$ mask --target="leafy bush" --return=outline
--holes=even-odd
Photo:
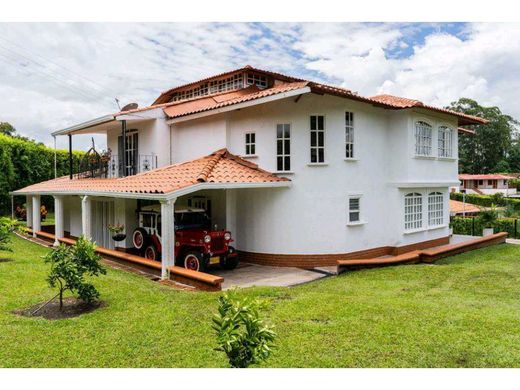
[[[481,211],[478,218],[479,218],[480,222],[483,226],[485,228],[490,228],[494,227],[494,225],[498,217],[498,214],[496,209],[494,206],[492,207]]]
[[[218,312],[213,319],[213,328],[217,334],[217,342],[219,346],[216,350],[224,352],[227,356],[230,366],[236,368],[246,368],[253,364],[257,364],[268,359],[271,353],[276,335],[271,327],[267,326],[261,318],[260,311],[266,304],[262,301],[245,298],[239,300],[232,291],[219,297],[219,305]]]
[[[87,303],[91,303],[99,298],[99,293],[92,284],[85,281],[85,276],[98,276],[101,274],[106,274],[106,270],[100,263],[101,257],[95,252],[96,246],[90,241],[83,236],[79,238],[74,246],[68,247],[62,244],[54,250],[48,253],[45,257],[45,262],[51,264],[51,269],[47,279],[48,283],[51,288],[58,288],[58,292],[60,303],[60,309],[63,309],[63,295],[67,290],[73,293],[77,293],[78,297]]]
[[[472,235],[482,235],[482,224],[478,218],[466,217],[453,217],[450,223],[453,229],[453,234]]]
[[[508,205],[516,210],[520,210],[520,199],[506,197],[499,195],[493,195],[493,196],[473,194],[465,194],[465,202],[485,207],[491,207],[492,205],[501,206],[506,206]],[[454,200],[463,201],[464,197],[463,193],[454,192],[450,193],[450,198]]]
[[[9,251],[11,251],[10,245],[11,241],[11,233],[15,225],[15,221],[12,220],[4,217],[5,218],[0,218],[0,250]]]

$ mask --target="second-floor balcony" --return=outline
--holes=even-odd
[[[105,154],[100,154],[91,148],[78,164],[74,178],[80,179],[91,178],[115,178],[134,175],[140,173],[146,172],[157,168],[157,155],[153,154],[128,154],[126,160],[117,155],[113,156]]]

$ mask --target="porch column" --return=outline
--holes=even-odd
[[[32,205],[33,233],[33,237],[36,237],[36,232],[40,231],[41,229],[41,217],[40,210],[41,204],[40,195],[35,195],[33,196],[32,197]]]
[[[161,216],[162,230],[161,234],[162,240],[162,259],[161,263],[162,267],[161,272],[161,279],[169,279],[169,267],[175,265],[175,256],[174,252],[175,248],[175,240],[174,217],[174,207],[176,199],[161,202]]]
[[[91,200],[90,196],[81,196],[82,202],[81,201],[82,221],[82,233],[86,238],[91,239],[92,235],[91,230],[91,215],[92,213]]]
[[[226,224],[225,229],[230,231],[234,240],[236,240],[236,194],[236,190],[232,189],[226,189]],[[233,245],[236,246],[236,241]]]
[[[55,237],[54,246],[58,246],[60,244],[59,239],[64,237],[64,221],[63,200],[63,196],[54,196],[55,210]]]
[[[26,199],[26,224],[28,228],[32,228],[33,224],[32,205],[32,196],[27,196]]]

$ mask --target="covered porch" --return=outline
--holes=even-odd
[[[135,262],[159,271],[162,279],[170,278],[172,271],[177,274],[175,254],[175,227],[174,216],[175,210],[186,208],[201,208],[209,213],[212,226],[231,231],[234,236],[239,229],[237,225],[237,191],[258,189],[283,188],[290,186],[289,180],[259,169],[256,165],[232,155],[224,149],[203,158],[154,170],[141,175],[112,179],[78,179],[60,178],[24,188],[12,194],[27,196],[27,225],[31,230],[34,237],[43,237],[53,239],[55,244],[68,243],[82,235],[96,242],[101,253]],[[161,261],[150,262],[133,251],[132,232],[139,226],[138,213],[143,204],[158,206],[161,223],[162,251]],[[40,209],[42,195],[50,195],[54,198],[55,224],[53,232],[42,232]],[[119,242],[114,242],[107,226],[115,224],[123,225],[126,238]]]

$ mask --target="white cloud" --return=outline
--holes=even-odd
[[[341,24],[291,23],[265,24],[156,24],[107,24],[0,24],[0,121],[9,121],[23,133],[47,143],[52,143],[49,132],[117,110],[113,97],[118,96],[122,103],[137,101],[141,106],[150,104],[162,91],[178,85],[248,64],[341,85],[366,95],[385,92],[419,99],[432,104],[444,105],[462,96],[474,98],[485,104],[495,104],[520,119],[520,107],[516,104],[519,86],[517,73],[520,68],[520,24],[467,24],[462,38],[435,30],[422,40],[409,39],[420,33],[420,25],[345,23]],[[404,59],[395,54],[409,53]],[[88,145],[85,138],[80,145]],[[65,146],[65,139],[59,144]]]

